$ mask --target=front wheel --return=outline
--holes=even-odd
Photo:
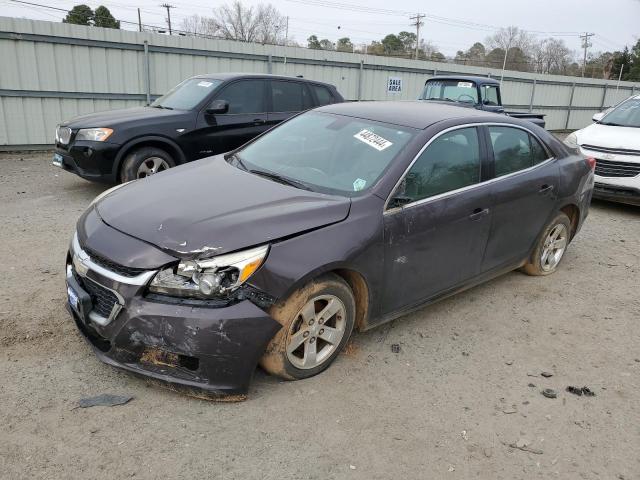
[[[308,378],[321,372],[329,366],[347,343],[353,329],[355,316],[355,300],[350,287],[338,275],[330,274],[318,278],[292,294],[287,300],[272,307],[271,316],[283,326],[270,342],[259,364],[268,373],[289,380]]]
[[[559,213],[547,226],[540,238],[529,261],[522,269],[526,273],[533,276],[538,276],[549,275],[555,271],[563,257],[570,240],[571,222],[568,216],[563,213]]]
[[[173,158],[165,151],[159,148],[153,147],[142,147],[128,154],[123,163],[121,170],[120,179],[123,183],[152,175],[174,167],[176,164]]]

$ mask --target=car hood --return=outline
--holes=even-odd
[[[604,125],[596,123],[576,132],[577,140],[579,145],[590,145],[600,147],[615,149],[636,150],[640,150],[640,128],[628,127],[620,127]]]
[[[182,117],[186,112],[148,107],[132,107],[134,108],[121,109],[103,112],[93,113],[76,117],[69,121],[63,123],[60,125],[69,127],[73,129],[82,128],[107,127],[111,127],[131,122],[137,122],[141,120],[163,119],[164,120],[170,117]]]
[[[124,186],[98,201],[96,208],[103,221],[115,229],[151,244],[179,258],[205,258],[252,246],[262,244],[344,220],[348,215],[351,203],[349,198],[312,192],[281,184],[239,169],[228,164],[221,155],[190,163]]]

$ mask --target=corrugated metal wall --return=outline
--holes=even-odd
[[[220,72],[255,72],[302,76],[335,84],[346,99],[381,100],[396,99],[409,100],[417,97],[426,79],[436,74],[456,73],[499,77],[500,72],[484,68],[317,50],[154,34],[78,26],[59,23],[0,17],[0,149],[52,144],[55,124],[80,114],[145,104],[147,100],[163,93],[184,79],[197,74]],[[509,71],[504,73],[503,100],[508,108],[547,114],[548,129],[578,129],[588,124],[593,114],[640,91],[640,85],[623,81],[616,89],[616,82],[557,76],[549,76]],[[386,92],[389,77],[402,78],[402,92],[394,94]]]

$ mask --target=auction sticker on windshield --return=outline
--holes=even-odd
[[[361,131],[354,135],[354,139],[355,138],[372,147],[379,151],[382,151],[394,144],[393,143],[378,135],[366,129],[361,130]]]
[[[197,85],[203,87],[208,88],[212,86],[213,84],[212,82],[202,81],[197,84]]]
[[[473,83],[471,82],[458,82],[458,84],[457,86],[461,88],[473,88]]]

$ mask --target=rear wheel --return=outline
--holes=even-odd
[[[133,151],[126,156],[121,169],[120,178],[121,182],[126,182],[137,179],[146,177],[166,170],[175,166],[176,164],[173,158],[164,150],[154,147],[143,147]]]
[[[269,344],[260,364],[268,373],[290,380],[307,378],[322,372],[332,363],[348,341],[353,329],[355,314],[355,301],[350,287],[338,275],[330,274],[319,278],[293,293],[287,300],[272,307],[271,316],[281,324],[282,328]]]
[[[528,263],[524,266],[522,270],[529,275],[538,276],[548,275],[555,272],[566,251],[570,238],[571,226],[571,222],[568,216],[563,213],[559,213],[547,226],[540,238]]]

